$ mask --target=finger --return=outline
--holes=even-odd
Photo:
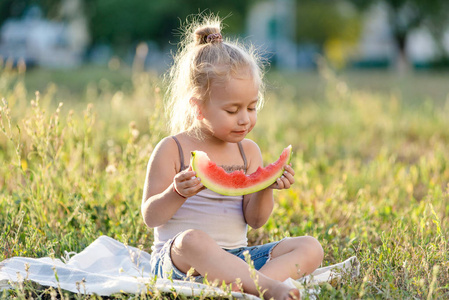
[[[294,183],[295,182],[294,178],[292,174],[288,172],[284,172],[283,176],[288,180],[290,185]]]
[[[184,181],[189,180],[193,177],[195,177],[196,173],[193,171],[185,171],[180,173],[175,177],[178,177],[179,181]]]
[[[194,195],[205,188],[202,183],[200,183],[194,186],[190,187],[184,189],[183,192],[184,195],[188,195],[189,197]]]
[[[201,182],[200,178],[195,177],[188,180],[183,181],[178,183],[177,187],[178,187],[183,190],[185,190],[196,186],[201,183]]]
[[[291,166],[292,165],[286,165],[284,168],[284,170],[293,175],[294,177],[295,173],[295,172]]]
[[[282,188],[286,189],[290,188],[291,184],[289,180],[286,176],[282,175],[284,176],[281,176],[281,181],[283,182],[283,186],[285,186]]]
[[[276,188],[278,189],[282,189],[284,188],[284,184],[281,178],[282,177],[278,178],[277,177],[276,184],[277,185]]]
[[[270,189],[278,189],[277,179],[275,182],[268,187]]]

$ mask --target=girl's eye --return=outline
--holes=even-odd
[[[238,112],[236,111],[226,111],[227,113],[231,114],[235,114]]]
[[[256,108],[248,108],[249,111],[256,111]]]

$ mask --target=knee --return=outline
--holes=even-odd
[[[206,243],[210,238],[204,231],[194,229],[190,229],[183,232],[177,236],[173,244],[175,251],[184,252],[189,252],[193,251],[196,252],[202,249]]]
[[[322,247],[320,243],[316,238],[309,236],[308,235],[307,239],[311,249],[311,251],[316,258],[317,262],[318,260],[320,265],[323,261],[324,255],[323,245]]]
[[[324,251],[321,245],[317,239],[313,237],[309,236],[305,236],[301,238],[305,239],[304,240],[306,254],[310,259],[311,263],[317,267],[320,266],[323,260],[324,256]]]
[[[304,272],[309,273],[313,272],[316,268],[320,266],[323,260],[324,256],[324,252],[322,246],[316,238],[309,236],[303,236],[297,237],[292,239],[292,246],[297,256],[297,259],[302,262],[301,264]]]

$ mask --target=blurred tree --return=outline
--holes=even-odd
[[[330,37],[348,40],[357,40],[360,33],[360,20],[350,5],[344,1],[322,0],[298,0],[297,9],[297,21],[296,38],[297,42],[315,43],[322,46]]]
[[[58,18],[60,8],[61,0],[0,0],[0,27],[6,19],[11,18],[19,18],[23,16],[31,5],[38,5],[42,9],[45,16],[52,19]]]
[[[380,2],[386,4],[388,10],[390,26],[399,51],[397,66],[399,70],[407,69],[410,63],[407,58],[405,50],[407,37],[411,31],[421,26],[426,27],[433,36],[441,56],[440,59],[448,55],[443,50],[443,35],[449,24],[449,0],[349,0],[354,4],[362,11],[369,8],[375,3]]]
[[[358,42],[361,30],[361,21],[360,16],[352,4],[346,1],[338,0],[297,0],[297,11],[296,18],[297,22],[296,29],[296,42],[303,44],[305,43],[317,45],[335,67],[343,67],[347,59],[348,51],[354,44]]]
[[[88,15],[90,31],[94,42],[103,42],[108,43],[116,47],[126,46],[135,41],[152,40],[160,44],[164,45],[169,41],[173,41],[173,37],[180,25],[181,20],[185,20],[189,15],[197,14],[206,10],[218,14],[223,18],[232,13],[232,16],[224,22],[229,26],[227,33],[237,33],[242,31],[244,27],[244,20],[249,5],[252,1],[233,0],[224,2],[220,1],[190,0],[179,1],[175,0],[163,0],[165,1],[153,0],[146,1],[138,0],[85,0],[86,10]]]
[[[173,35],[180,26],[180,22],[190,15],[208,11],[215,13],[221,17],[232,16],[225,20],[228,34],[236,34],[244,30],[244,23],[246,14],[250,6],[255,0],[246,1],[236,0],[221,1],[201,0],[161,0],[83,0],[86,17],[87,16],[92,43],[106,43],[116,47],[126,47],[135,42],[146,40],[154,40],[160,44],[164,44],[173,39]],[[46,18],[53,19],[60,19],[61,0],[0,0],[0,25],[8,18],[12,17],[17,18],[21,17],[29,6],[35,4],[41,7]]]

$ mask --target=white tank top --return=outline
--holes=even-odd
[[[220,247],[227,249],[232,249],[247,246],[247,224],[245,221],[243,213],[243,196],[225,196],[214,192],[208,189],[206,189],[191,197],[187,198],[185,202],[168,222],[160,226],[154,228],[154,243],[152,249],[153,253],[157,253],[167,241],[175,236],[179,233],[189,229],[198,229],[204,231],[215,240]],[[185,168],[184,163],[184,158],[182,154],[182,149],[177,139],[173,137],[177,143],[179,148],[181,163],[181,170]],[[244,167],[246,170],[246,161],[241,144],[239,146],[244,162]]]
[[[154,228],[154,238],[153,253],[157,253],[167,241],[175,236],[179,233],[189,229],[198,229],[204,231],[215,240],[220,247],[230,249],[247,246],[247,225],[244,219],[242,206],[243,196],[224,196],[207,189],[200,192],[196,195],[188,198],[182,206],[168,222],[158,227]]]

